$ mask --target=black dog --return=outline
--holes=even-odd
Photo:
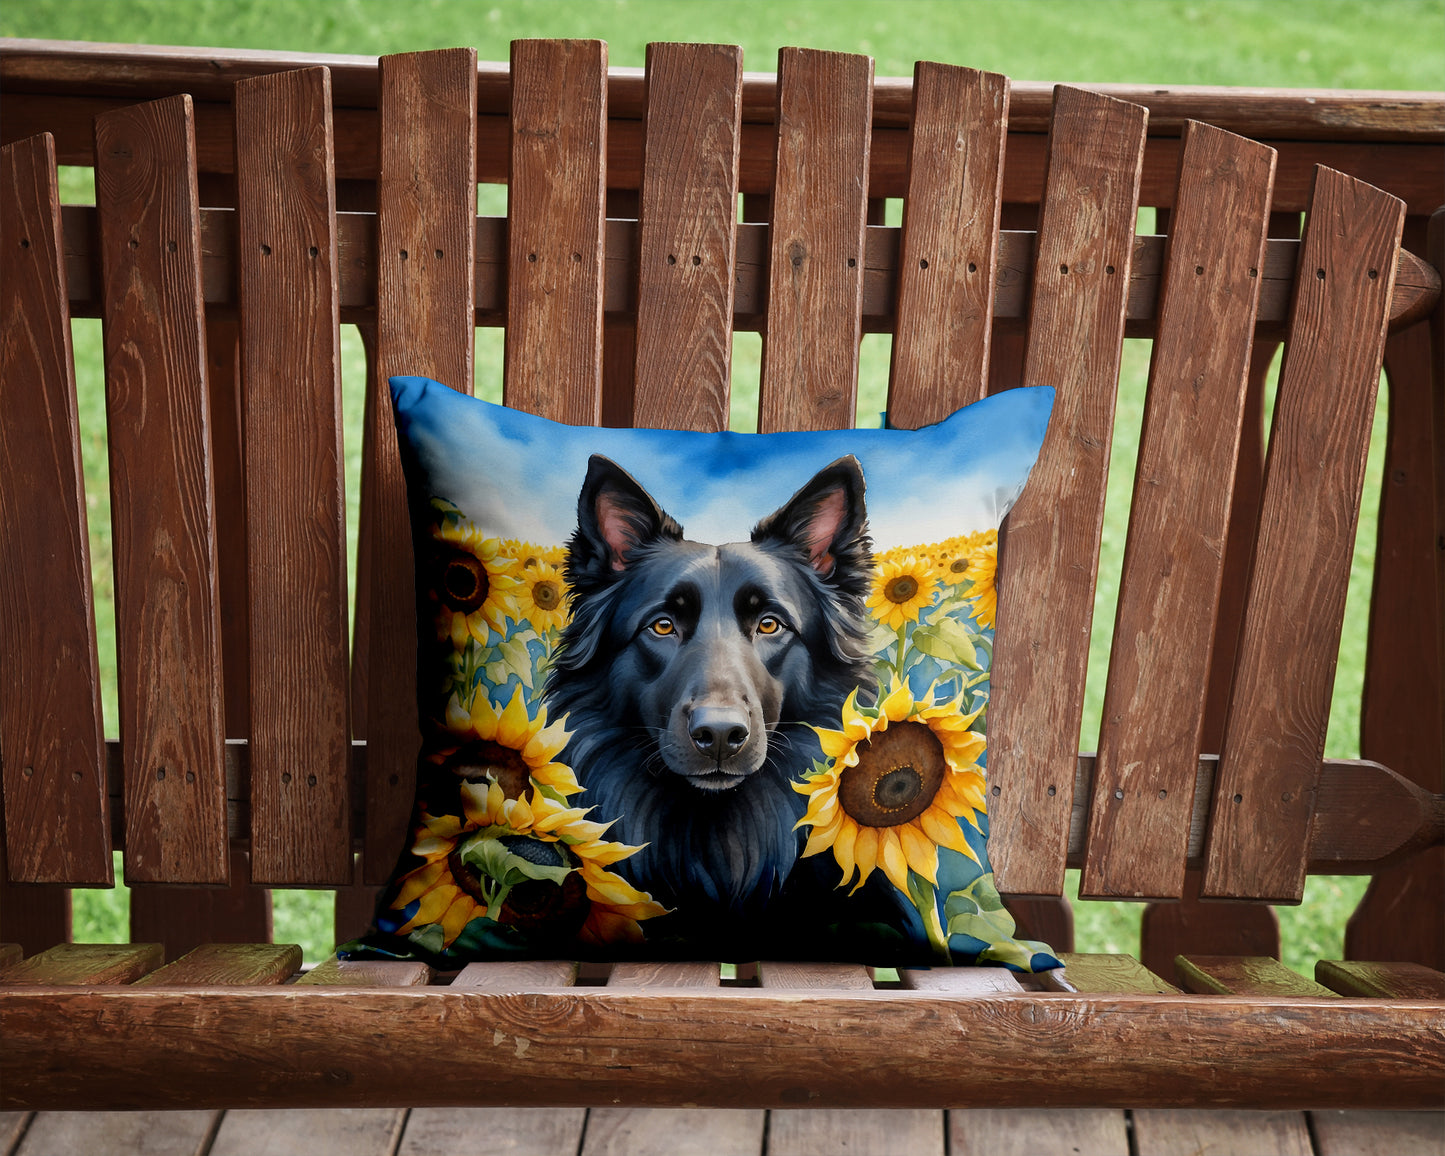
[[[563,633],[545,689],[550,718],[566,717],[572,737],[563,757],[575,768],[596,818],[619,817],[608,837],[647,847],[615,868],[687,920],[695,912],[717,931],[719,918],[756,912],[782,886],[802,847],[795,827],[805,803],[789,784],[808,770],[819,749],[808,724],[837,727],[846,695],[861,685],[871,695],[864,601],[872,566],[861,468],[851,455],[824,468],[782,507],[756,525],[747,543],[712,545],[685,540],[682,529],[627,472],[605,457],[593,456],[579,498],[578,529],[570,542],[565,574],[571,588],[572,616]]]

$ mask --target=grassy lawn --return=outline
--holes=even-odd
[[[641,66],[648,40],[711,40],[742,44],[749,68],[771,72],[778,47],[792,44],[873,54],[878,75],[908,75],[919,57],[1002,71],[1019,80],[1403,89],[1439,88],[1445,73],[1445,0],[889,0],[794,0],[786,4],[748,0],[413,0],[17,0],[0,8],[0,34],[10,36],[371,54],[473,44],[483,59],[506,60],[510,39],[543,35],[605,38],[613,65]],[[1149,355],[1147,341],[1127,342],[1118,405],[1119,437],[1113,450],[1089,682],[1080,745],[1091,750],[1097,731]],[[81,425],[105,692],[106,733],[116,734],[114,647],[103,374],[99,321],[74,322]],[[1327,749],[1331,757],[1355,757],[1376,517],[1368,500],[1359,531]],[[1302,907],[1281,910],[1285,962],[1309,973],[1316,958],[1340,954],[1344,921],[1364,889],[1361,879],[1312,878]],[[311,960],[330,950],[330,894],[322,892],[275,892],[277,940],[301,942]],[[1140,909],[1134,904],[1079,903],[1078,949],[1137,951]],[[343,333],[343,376],[349,492],[348,524],[354,536],[364,362],[356,333]],[[128,901],[123,889],[76,892],[75,931],[77,940],[125,940]],[[756,334],[739,334],[734,355],[734,428],[750,428],[755,405],[761,342]],[[889,338],[873,335],[863,341],[859,420],[874,422],[886,395]],[[501,331],[481,330],[477,338],[477,392],[486,397],[500,394]],[[1382,468],[1384,400],[1382,395],[1367,477],[1367,493],[1377,492]],[[63,199],[83,203],[92,199],[88,170],[63,172]]]

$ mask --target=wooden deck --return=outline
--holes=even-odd
[[[0,1113],[0,1142],[4,1156],[73,1156],[78,1153],[161,1156],[511,1156],[805,1156],[840,1153],[856,1156],[1007,1156],[1014,1153],[1066,1153],[1081,1156],[1386,1156],[1434,1156],[1445,1153],[1445,1112],[1313,1112],[1057,1110],[860,1110],[552,1109],[539,1108],[379,1109],[341,1110],[257,1110],[173,1112],[72,1112]]]

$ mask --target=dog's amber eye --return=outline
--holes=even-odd
[[[766,615],[759,620],[756,628],[759,634],[771,635],[779,632],[782,628],[782,624],[779,619],[771,615]]]
[[[675,633],[676,628],[672,618],[665,616],[660,616],[649,624],[649,629],[655,634],[659,636],[669,636]]]

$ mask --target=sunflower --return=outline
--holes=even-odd
[[[515,560],[501,552],[502,543],[497,538],[489,538],[467,521],[435,527],[432,534],[435,544],[429,568],[430,589],[438,604],[437,623],[439,638],[450,638],[456,650],[462,650],[470,637],[485,647],[489,641],[489,626],[499,634],[504,631],[507,617],[517,620],[520,616],[512,593],[522,582],[514,573],[517,567]]]
[[[973,585],[967,597],[974,607],[974,617],[982,627],[994,627],[997,601],[995,583],[997,563],[997,542],[995,540],[980,547],[967,556],[967,576],[972,579]]]
[[[876,568],[873,591],[865,603],[880,623],[892,629],[898,629],[909,621],[918,622],[919,612],[930,604],[937,584],[927,563],[910,554],[901,560],[885,562]]]
[[[517,686],[510,701],[499,712],[484,692],[475,692],[468,709],[454,693],[446,706],[445,727],[455,744],[435,749],[429,757],[457,776],[470,782],[495,781],[508,798],[530,797],[536,785],[548,789],[562,800],[583,791],[569,765],[555,761],[571,737],[561,721],[548,725],[546,707],[539,707],[536,719],[529,717],[522,688]]]
[[[566,588],[562,575],[554,564],[533,556],[533,560],[526,562],[520,576],[520,585],[513,594],[520,617],[525,618],[540,633],[560,629],[566,624],[567,604]]]
[[[895,679],[887,695],[872,709],[857,707],[855,690],[844,705],[841,731],[815,728],[827,763],[793,789],[809,797],[806,813],[796,826],[811,826],[804,858],[830,848],[844,875],[839,886],[846,886],[859,871],[855,892],[878,866],[895,886],[907,896],[909,870],[937,886],[938,846],[945,846],[978,862],[959,825],[962,818],[978,828],[977,815],[985,811],[984,776],[976,762],[986,748],[983,736],[969,729],[980,712],[963,714],[958,698],[935,704],[931,696],[915,702],[907,683]]]

